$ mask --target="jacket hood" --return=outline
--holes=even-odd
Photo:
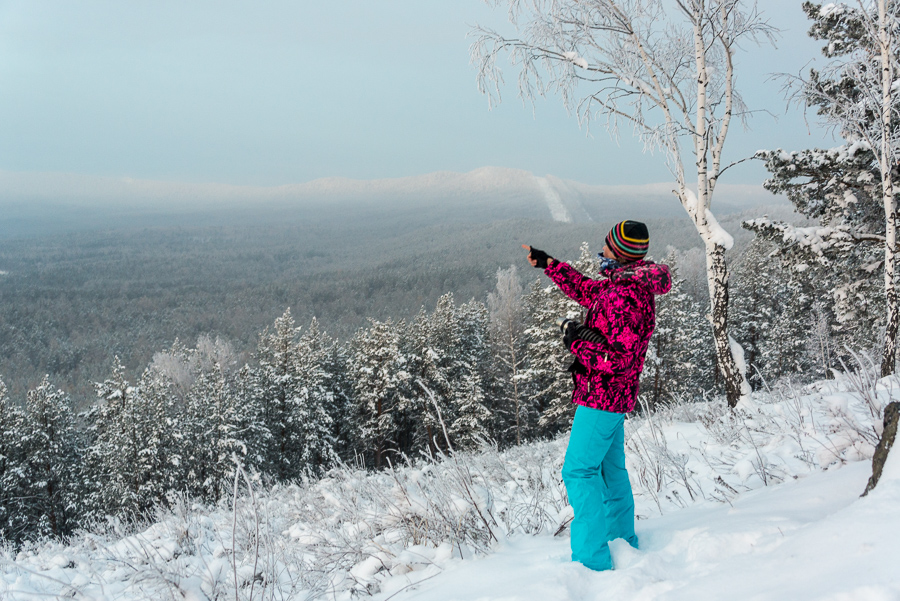
[[[668,266],[663,264],[657,264],[650,261],[640,260],[622,266],[614,270],[607,271],[603,275],[607,276],[612,282],[635,282],[646,288],[655,295],[661,295],[667,293],[671,288],[672,282]]]

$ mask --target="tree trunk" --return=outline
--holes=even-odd
[[[891,194],[890,199],[886,193],[884,201],[886,216],[885,266],[886,326],[881,368],[881,377],[892,375],[895,371],[896,359],[896,340],[900,323],[900,305],[898,297],[896,264],[897,260],[897,219],[896,202]]]
[[[881,369],[882,378],[895,372],[896,357],[896,338],[900,321],[896,275],[897,237],[897,212],[893,186],[893,156],[890,137],[893,99],[892,32],[888,25],[887,0],[880,0],[878,4],[879,22],[879,40],[881,64],[882,98],[882,112],[880,165],[886,228],[885,239],[885,290],[887,318]]]
[[[731,340],[728,334],[728,275],[724,247],[708,241],[706,245],[707,265],[707,275],[709,287],[711,307],[710,318],[712,326],[718,366],[724,380],[728,405],[733,408],[744,393],[746,385],[745,376],[733,353]]]
[[[896,440],[898,428],[898,423],[900,423],[900,403],[896,402],[889,403],[884,411],[883,426],[883,433],[875,451],[872,462],[873,468],[873,472],[861,497],[866,495],[875,488],[881,476],[889,454]]]
[[[384,448],[384,437],[380,436],[376,436],[375,445],[375,465],[376,469],[380,469],[382,460],[382,456]],[[380,428],[380,420],[383,410],[382,398],[379,397],[376,403],[376,423],[378,423]]]

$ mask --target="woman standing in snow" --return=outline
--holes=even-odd
[[[570,321],[564,325],[564,345],[576,357],[572,367],[574,383],[573,401],[577,406],[562,474],[575,516],[571,524],[572,559],[594,570],[604,570],[613,568],[608,542],[621,537],[636,548],[638,543],[634,528],[634,499],[625,465],[624,444],[624,415],[634,409],[640,376],[650,338],[655,326],[655,295],[665,294],[672,287],[668,267],[644,260],[649,244],[649,234],[645,223],[624,220],[614,226],[605,239],[599,280],[586,277],[564,262],[557,261],[543,251],[527,246],[530,264],[543,270],[564,293],[587,309],[583,327]]]

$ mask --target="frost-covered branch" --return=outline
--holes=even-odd
[[[766,217],[744,221],[745,227],[768,239],[778,238],[787,248],[798,248],[812,255],[816,260],[825,265],[830,264],[829,256],[846,252],[848,247],[866,243],[883,244],[885,239],[883,235],[856,231],[848,225],[820,226],[811,226],[805,227],[797,226],[781,221],[771,221]]]

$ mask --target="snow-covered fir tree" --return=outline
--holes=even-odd
[[[24,416],[20,408],[11,401],[5,383],[0,379],[0,540],[20,541],[28,527],[24,520],[23,504],[26,500],[22,486],[24,482],[24,465],[25,457],[21,443]]]
[[[715,365],[709,329],[700,306],[684,289],[684,280],[678,276],[677,253],[671,248],[664,262],[668,265],[672,276],[672,289],[665,295],[656,297],[656,327],[650,340],[640,387],[641,400],[651,411],[659,403],[681,397],[688,398],[700,398],[712,383],[710,366]],[[735,325],[741,322],[740,316],[735,315]]]
[[[379,468],[385,465],[388,454],[399,449],[398,438],[399,430],[398,425],[399,408],[408,403],[404,393],[409,390],[410,375],[407,371],[407,358],[401,350],[400,332],[405,329],[404,323],[395,324],[389,320],[385,322],[371,320],[369,328],[360,329],[350,343],[350,357],[347,374],[353,385],[351,422],[353,430],[354,453],[368,465]]]
[[[194,491],[210,500],[227,487],[223,474],[230,474],[235,459],[252,470],[262,470],[266,464],[270,435],[262,422],[253,391],[254,375],[248,365],[238,368],[239,358],[228,342],[201,335],[195,348],[189,349],[177,342],[169,351],[155,355],[151,364],[142,376],[138,386],[141,396],[165,415],[165,425],[161,436],[163,460],[159,479],[165,491]],[[209,444],[232,447],[234,457],[204,447]],[[197,461],[215,461],[226,460],[223,464],[209,472],[205,466],[197,466]],[[224,432],[229,433],[224,441],[218,436]],[[215,426],[218,432],[206,431]]]
[[[165,408],[158,395],[145,395],[141,387],[127,382],[123,364],[116,357],[111,376],[103,382],[95,384],[98,401],[86,415],[89,441],[85,456],[85,474],[90,490],[91,508],[101,516],[143,512],[162,500],[168,489],[165,449],[169,432]]]
[[[21,423],[20,442],[24,459],[21,466],[21,490],[25,501],[19,508],[17,522],[32,537],[54,536],[58,537],[68,534],[77,526],[80,512],[79,500],[83,497],[83,489],[80,485],[80,473],[82,462],[82,455],[69,396],[51,384],[45,376],[38,386],[27,393],[24,415]]]
[[[488,315],[486,305],[473,299],[457,308],[458,345],[457,350],[458,369],[453,383],[451,403],[453,410],[453,419],[449,426],[450,435],[456,449],[471,449],[488,440],[490,436],[493,415],[488,406],[487,392],[490,388],[490,348],[488,328]]]
[[[830,61],[823,70],[812,69],[806,79],[795,79],[798,100],[811,107],[847,141],[840,147],[828,150],[817,149],[788,153],[778,150],[758,153],[773,176],[766,186],[776,192],[785,192],[801,213],[822,222],[817,228],[799,228],[762,219],[749,223],[757,232],[796,252],[794,263],[814,263],[821,267],[810,274],[820,280],[827,279],[825,290],[833,290],[834,310],[845,344],[868,347],[873,333],[883,328],[881,375],[894,373],[896,362],[896,341],[900,318],[900,295],[896,263],[898,259],[896,189],[898,178],[897,160],[900,155],[900,101],[896,89],[896,74],[900,69],[900,41],[896,29],[900,5],[888,0],[877,0],[860,5],[804,2],[803,9],[813,23],[809,35],[824,42],[823,53]],[[873,274],[883,275],[879,292]]]
[[[330,343],[321,332],[317,321],[313,320],[309,330],[302,335],[288,309],[275,323],[273,329],[264,333],[258,346],[257,355],[258,367],[254,370],[253,383],[250,387],[263,424],[271,436],[264,470],[280,480],[298,479],[310,472],[320,473],[329,468],[337,459],[334,447],[332,420],[328,410],[334,399],[326,387],[333,378],[325,368],[331,352]]]
[[[199,373],[185,400],[185,411],[178,421],[182,450],[181,476],[183,483],[179,490],[185,490],[192,496],[211,502],[217,501],[230,490],[236,461],[245,461],[249,450],[244,440],[246,430],[242,412],[242,400],[238,395],[234,379],[227,375],[217,362],[210,370]]]
[[[334,397],[329,388],[336,378],[336,374],[329,372],[329,360],[332,342],[320,328],[318,322],[314,317],[307,330],[301,334],[295,351],[293,371],[298,389],[290,403],[291,417],[295,425],[296,439],[293,444],[297,452],[295,461],[310,473],[321,475],[338,461],[333,433]]]
[[[294,436],[293,422],[290,418],[290,403],[295,391],[293,378],[295,345],[300,332],[288,308],[282,316],[276,319],[271,330],[267,328],[260,337],[256,357],[258,366],[254,372],[253,393],[260,412],[261,421],[270,433],[271,438],[264,465],[265,471],[277,479],[282,480],[298,476],[298,466],[293,466],[289,458],[291,443]]]
[[[409,370],[412,382],[409,392],[409,408],[406,412],[406,419],[411,419],[413,426],[413,449],[445,450],[470,448],[490,436],[491,412],[486,405],[485,381],[489,372],[490,352],[487,329],[487,312],[484,305],[473,300],[459,307],[455,304],[452,293],[447,293],[439,299],[433,312],[429,314],[423,310],[416,319],[408,337],[412,344],[409,350]]]
[[[739,337],[744,348],[749,378],[755,390],[784,376],[814,371],[814,362],[807,348],[811,333],[817,326],[821,313],[813,311],[812,302],[817,292],[808,286],[802,272],[796,272],[796,265],[785,265],[779,258],[779,246],[758,238],[751,242],[735,267],[733,284],[736,292],[733,302],[736,326],[735,335]],[[823,366],[818,375],[824,375],[829,366]],[[834,320],[829,320],[826,327],[829,331]]]
[[[347,373],[349,361],[349,351],[348,346],[328,337],[323,343],[324,351],[322,369],[325,379],[325,400],[324,405],[327,412],[331,417],[331,439],[334,444],[334,450],[339,458],[352,458],[352,426],[351,421],[353,389],[353,384]]]
[[[883,267],[883,218],[880,214],[880,189],[878,175],[873,172],[873,155],[861,146],[848,144],[834,149],[795,152],[767,151],[759,154],[772,176],[764,185],[772,192],[786,194],[798,212],[815,222],[800,225],[763,218],[746,221],[744,226],[775,246],[777,251],[768,261],[778,262],[809,298],[830,299],[823,311],[836,339],[837,359],[846,353],[844,347],[870,349],[873,342],[872,334],[884,327],[884,285],[877,275]]]
[[[423,306],[409,329],[404,345],[408,359],[407,369],[410,379],[408,388],[402,396],[404,400],[398,408],[403,415],[403,430],[409,430],[410,439],[406,445],[399,445],[411,449],[427,449],[431,452],[449,450],[443,430],[453,418],[450,402],[452,395],[453,382],[456,376],[456,349],[458,342],[458,331],[452,295],[445,295],[440,298],[434,311],[429,315]]]

